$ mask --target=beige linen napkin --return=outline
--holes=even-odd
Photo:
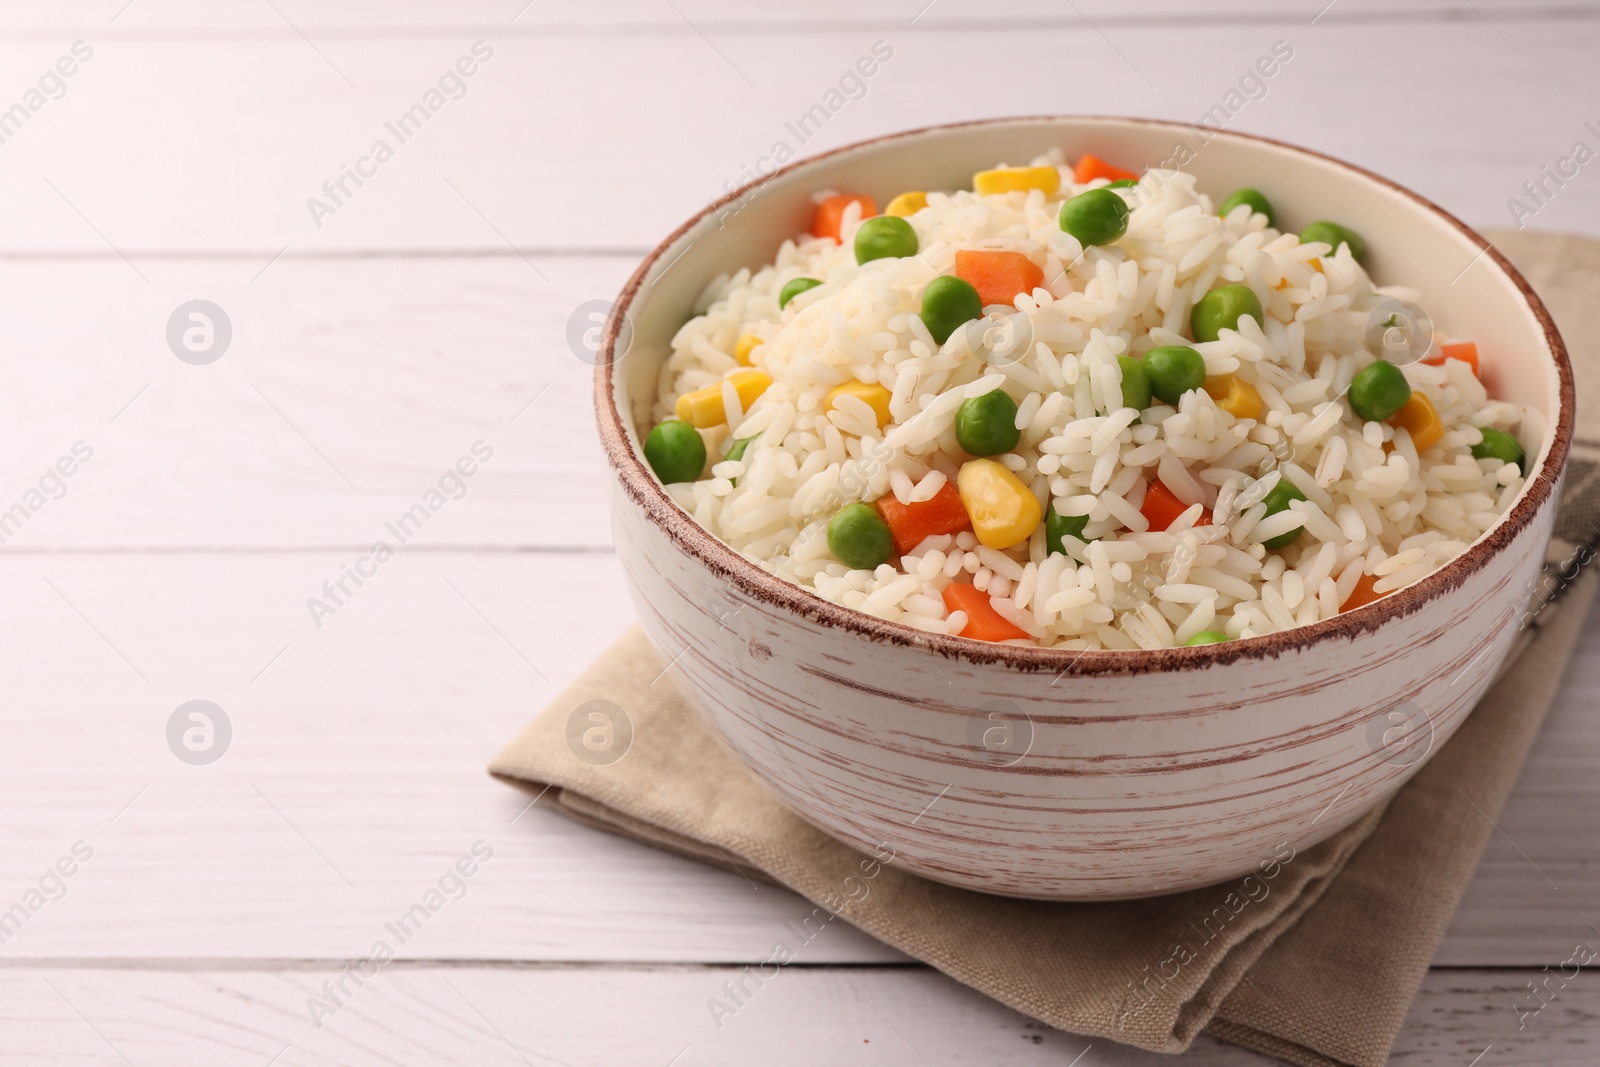
[[[1582,570],[1600,539],[1600,431],[1582,417],[1546,578],[1513,659],[1469,719],[1390,803],[1310,850],[1285,849],[1253,878],[1148,900],[1097,904],[1055,904],[996,897],[934,883],[838,843],[794,814],[719,746],[663,674],[665,664],[636,628],[623,637],[493,759],[492,773],[549,795],[562,812],[584,823],[791,888],[818,906],[991,997],[1058,1028],[1164,1052],[1181,1052],[1202,1032],[1309,1067],[1382,1064],[1556,690],[1596,591],[1597,579]],[[1581,398],[1600,389],[1600,314],[1580,290],[1600,283],[1600,241],[1512,233],[1494,238],[1542,290],[1574,354]],[[631,728],[600,758],[576,740],[591,721],[578,709],[596,699],[621,707]],[[1580,412],[1600,414],[1600,404],[1580,401]]]

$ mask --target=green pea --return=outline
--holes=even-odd
[[[1266,516],[1278,514],[1288,509],[1291,501],[1297,500],[1302,501],[1306,500],[1305,495],[1286,478],[1280,477],[1278,482],[1262,501],[1266,506]],[[1274,537],[1263,542],[1268,549],[1280,549],[1288,546],[1298,539],[1304,531],[1302,527]]]
[[[912,225],[904,218],[893,216],[876,216],[861,224],[856,233],[854,244],[855,257],[859,264],[882,258],[902,258],[917,254],[919,248],[918,238]]]
[[[1404,375],[1399,368],[1388,362],[1379,360],[1362,369],[1353,377],[1348,390],[1348,398],[1355,413],[1365,421],[1376,422],[1385,420],[1403,407],[1410,397],[1411,389]]]
[[[674,419],[660,423],[647,436],[644,446],[644,455],[651,468],[663,483],[687,482],[697,480],[704,469],[707,456],[705,444],[699,432],[686,421]]]
[[[1124,406],[1142,411],[1152,404],[1152,384],[1144,364],[1140,360],[1119,354],[1117,361],[1122,373],[1121,389]]]
[[[1119,194],[1106,188],[1098,188],[1078,195],[1067,200],[1060,209],[1059,224],[1061,229],[1078,239],[1083,246],[1104,245],[1116,241],[1126,232],[1129,214],[1128,205]]]
[[[1194,349],[1186,346],[1171,345],[1157,347],[1146,354],[1143,363],[1152,391],[1156,397],[1169,404],[1176,404],[1185,392],[1203,387],[1206,375],[1206,367],[1203,357]]]
[[[1471,453],[1474,458],[1480,459],[1491,458],[1506,463],[1515,463],[1520,471],[1526,473],[1526,454],[1515,437],[1499,429],[1485,426],[1482,430],[1482,440],[1478,444],[1471,446]]]
[[[1017,406],[1013,399],[1000,388],[989,393],[964,400],[957,412],[955,423],[957,439],[963,449],[975,456],[990,456],[1009,452],[1017,446],[1021,432],[1015,425]]]
[[[1261,302],[1248,286],[1233,284],[1213,289],[1200,298],[1191,312],[1191,331],[1197,343],[1217,340],[1222,329],[1237,329],[1240,319],[1247,316],[1253,318],[1260,324],[1265,321]]]
[[[1204,630],[1197,633],[1186,642],[1185,646],[1200,646],[1226,642],[1230,639],[1226,633],[1213,630]]]
[[[862,503],[852,503],[840,509],[828,524],[826,534],[828,546],[835,557],[852,569],[873,569],[889,560],[893,546],[892,536],[887,524],[872,506]]]
[[[760,434],[733,441],[724,456],[724,460],[737,461],[742,459],[748,447]],[[730,483],[736,487],[739,479],[733,478]]]
[[[1339,224],[1329,221],[1318,221],[1309,224],[1301,230],[1299,238],[1301,244],[1317,242],[1328,243],[1336,253],[1340,244],[1348,244],[1352,256],[1359,261],[1363,258],[1365,251],[1365,242],[1357,233]]]
[[[1219,216],[1228,216],[1235,207],[1248,203],[1252,212],[1266,216],[1268,226],[1275,226],[1275,214],[1270,203],[1262,192],[1250,187],[1246,187],[1237,190],[1228,196],[1220,205],[1218,211]]]
[[[1085,537],[1083,532],[1088,522],[1088,515],[1072,516],[1059,515],[1052,502],[1047,509],[1045,522],[1047,551],[1051,553],[1066,554],[1063,538],[1069,535],[1086,542],[1098,539]]]
[[[1109,189],[1128,188],[1137,186],[1136,179],[1121,179],[1109,183],[1101,188]]]
[[[779,307],[781,311],[793,299],[800,294],[823,284],[820,280],[807,277],[800,277],[792,280],[784,285],[780,291],[779,298]]]
[[[943,345],[955,330],[965,323],[982,316],[982,301],[976,289],[968,282],[954,275],[946,275],[933,279],[924,290],[921,312],[922,321],[937,342]]]

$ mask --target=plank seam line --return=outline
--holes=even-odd
[[[123,255],[132,260],[192,262],[241,261],[262,262],[276,258],[281,262],[299,261],[306,262],[374,259],[381,260],[432,259],[509,259],[531,256],[545,258],[622,258],[636,260],[648,254],[647,247],[501,246],[492,247],[386,248],[361,248],[318,250],[285,253],[280,256],[269,250],[245,250],[125,249]],[[116,253],[85,248],[81,250],[20,250],[0,251],[0,261],[31,262],[121,261],[124,257]]]
[[[0,558],[9,555],[45,556],[196,555],[298,555],[362,553],[371,549],[370,543],[321,545],[213,546],[178,545],[118,546],[6,546],[0,550]],[[407,554],[526,555],[615,555],[613,545],[467,545],[460,544],[408,545],[404,547]]]
[[[18,957],[0,961],[0,972],[32,969],[175,972],[206,971],[253,973],[313,971],[337,968],[360,957],[253,958],[113,958],[79,959],[68,957]],[[385,970],[428,971],[472,968],[529,971],[680,971],[687,972],[740,970],[761,964],[761,959],[703,962],[691,961],[563,960],[543,961],[463,957],[430,959],[395,959],[385,965]],[[818,971],[895,971],[941,973],[920,962],[808,962],[796,960],[786,965],[786,969]],[[1429,967],[1430,973],[1463,975],[1476,973],[1517,975],[1542,972],[1549,964],[1437,964]]]
[[[420,26],[305,26],[306,33],[320,40],[421,40],[492,34],[498,38],[583,37],[692,37],[712,33],[764,36],[889,31],[904,32],[909,26],[904,20],[874,19],[772,20],[700,19],[692,26],[671,20],[631,23],[531,23],[515,26],[497,23]],[[1159,32],[1170,27],[1227,29],[1243,26],[1302,26],[1304,18],[1288,18],[1269,9],[1194,15],[1175,11],[1159,15],[1100,15],[1092,27],[1081,18],[1047,17],[1006,21],[970,18],[931,19],[909,28],[915,33],[1001,33],[1021,31],[1063,30],[1094,34],[1096,27]],[[149,43],[219,40],[303,42],[301,35],[293,30],[265,25],[257,27],[43,27],[0,34],[0,43],[54,42],[92,28],[104,39]],[[1429,10],[1392,11],[1377,9],[1331,13],[1317,25],[1376,25],[1462,23],[1495,32],[1469,4]],[[1502,22],[1594,21],[1600,12],[1578,5],[1553,5],[1544,7],[1494,6],[1489,10]]]
[[[240,957],[219,958],[189,957],[173,958],[145,957],[78,959],[67,957],[19,957],[0,961],[0,973],[10,970],[140,970],[158,972],[209,971],[271,972],[284,971],[307,971],[336,968],[364,957],[306,957],[302,958]],[[442,970],[472,968],[507,970],[574,971],[578,970],[683,971],[709,971],[736,970],[759,965],[762,959],[705,962],[699,961],[520,960],[462,957],[430,959],[394,959],[385,965],[385,970]],[[785,967],[810,970],[886,970],[933,971],[932,967],[916,962],[839,962],[829,963],[793,961]]]

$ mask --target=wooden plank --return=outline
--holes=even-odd
[[[355,553],[34,555],[0,557],[0,643],[15,652],[1,660],[0,835],[0,904],[10,905],[80,838],[96,850],[61,900],[50,903],[4,946],[3,959],[344,958],[359,951],[480,838],[496,849],[465,899],[435,920],[409,951],[422,958],[684,962],[759,961],[785,929],[811,910],[796,897],[577,826],[537,806],[519,816],[529,799],[483,774],[486,759],[624,627],[633,615],[612,557],[595,554],[400,552],[317,629],[304,605]],[[1541,965],[1562,960],[1596,914],[1600,843],[1587,826],[1600,800],[1592,772],[1600,737],[1589,711],[1600,697],[1600,622],[1598,615],[1501,825],[1512,841],[1496,840],[1439,959],[1481,965]],[[208,766],[187,766],[168,751],[165,728],[175,708],[193,698],[214,701],[229,715],[234,736],[225,758]],[[807,951],[814,963],[900,958],[841,923]],[[1562,888],[1550,891],[1532,863]]]
[[[4,945],[7,957],[341,957],[362,949],[480,839],[495,851],[459,906],[434,921],[414,950],[435,958],[707,960],[760,958],[784,924],[810,913],[792,895],[576,826],[485,774],[488,758],[629,621],[629,605],[610,556],[409,553],[402,550],[317,629],[304,603],[355,554],[27,557],[0,559],[0,582],[11,608],[0,621],[5,647],[31,651],[0,662],[0,685],[12,694],[0,716],[8,741],[0,750],[0,895],[18,897],[79,839],[95,851],[59,901],[53,901]],[[207,766],[186,765],[168,749],[167,722],[180,703],[211,700],[231,719],[232,741],[223,758]],[[881,960],[899,957],[842,925],[827,938],[829,958]]]
[[[733,968],[561,968],[411,967],[397,961],[369,978],[316,1026],[307,1003],[341,972],[328,964],[274,970],[10,968],[0,971],[0,993],[9,1005],[0,1025],[8,1062],[20,1065],[68,1063],[265,1064],[293,1067],[353,1064],[614,1064],[835,1063],[988,1065],[1083,1064],[1087,1067],[1157,1067],[1173,1058],[1051,1030],[924,969],[785,967],[758,985]],[[1462,1067],[1490,1048],[1494,1065],[1592,1064],[1600,997],[1582,975],[1519,1028],[1511,1004],[1528,995],[1524,983],[1542,975],[1528,972],[1444,971],[1428,975],[1390,1062],[1411,1067]],[[1203,1037],[1181,1061],[1193,1067],[1220,1067],[1277,1062]],[[708,1002],[733,1003],[722,984],[743,980],[749,993],[730,1014],[713,1017]]]
[[[125,254],[144,271],[160,251],[208,251],[247,256],[257,269],[281,251],[553,248],[639,251],[748,174],[779,144],[804,155],[895,129],[1022,111],[1144,114],[1193,121],[1225,98],[1278,38],[1296,52],[1254,102],[1238,102],[1230,127],[1305,142],[1408,183],[1476,224],[1508,224],[1507,200],[1585,135],[1585,102],[1600,93],[1600,71],[1589,59],[1600,40],[1600,20],[1575,16],[1499,25],[1466,15],[1426,23],[1173,25],[1160,18],[1099,31],[1086,24],[954,30],[881,27],[616,34],[604,26],[557,35],[493,37],[494,56],[405,144],[384,127],[416,102],[471,45],[476,31],[433,36],[328,37],[317,44],[295,33],[200,48],[192,39],[102,39],[94,57],[4,145],[8,165],[0,174],[0,254]],[[798,137],[789,126],[821,100],[877,39],[895,51],[855,100],[843,102],[820,129]],[[1600,182],[1575,178],[1535,218],[1539,227],[1598,232]],[[382,138],[395,152],[359,189],[348,183],[334,214],[314,217],[309,203]],[[45,71],[71,42],[62,37],[0,44],[0,66],[17,71]],[[1389,122],[1397,99],[1450,99],[1423,122]],[[1007,76],[952,77],[950,72],[987,68],[1002,55]],[[650,115],[694,117],[692,142],[679,121],[640,121]]]
[[[610,543],[606,469],[595,438],[590,397],[592,368],[568,347],[569,321],[580,304],[616,293],[632,266],[623,258],[543,257],[536,262],[547,281],[513,258],[280,262],[251,284],[260,265],[245,261],[165,262],[149,267],[148,286],[117,260],[0,263],[0,284],[8,291],[8,334],[14,355],[0,370],[0,414],[14,442],[0,457],[0,513],[23,500],[55,462],[83,440],[93,457],[24,520],[0,525],[5,550],[101,546],[369,546],[409,509],[480,439],[494,455],[413,537],[415,544],[596,546]],[[167,346],[166,322],[180,304],[202,297],[218,304],[231,322],[233,341],[217,362],[196,367],[180,361]]]

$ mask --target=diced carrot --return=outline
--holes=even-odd
[[[1025,255],[1020,252],[967,250],[956,251],[956,275],[976,288],[983,305],[1011,305],[1019,293],[1029,293],[1043,282],[1043,270]]]
[[[1164,531],[1192,505],[1181,502],[1160,480],[1151,482],[1141,506],[1141,512],[1149,522],[1151,531]],[[1196,526],[1212,525],[1212,516],[1208,509],[1203,508]]]
[[[1079,184],[1084,184],[1099,178],[1105,178],[1111,181],[1128,180],[1137,180],[1139,176],[1133,172],[1116,167],[1091,154],[1085,153],[1077,162],[1074,172],[1074,181]]]
[[[817,237],[828,237],[840,242],[842,221],[846,208],[853,203],[859,203],[861,207],[861,218],[865,219],[878,214],[876,206],[870,198],[859,194],[840,194],[826,198],[817,205],[812,228],[813,235]]]
[[[953,482],[947,481],[933,497],[925,501],[902,504],[890,493],[876,500],[876,507],[891,530],[897,554],[903,555],[911,551],[927,537],[960,532],[971,528],[970,518],[962,503],[958,489]]]
[[[1007,620],[996,611],[988,594],[967,583],[953,583],[944,588],[943,599],[948,612],[964,611],[969,619],[959,636],[988,641],[1001,641],[1020,638],[1029,638],[1028,634]]]
[[[1481,377],[1478,353],[1474,342],[1441,344],[1438,354],[1424,358],[1423,363],[1430,365],[1442,365],[1447,359],[1457,359],[1468,363],[1475,377]]]
[[[1349,611],[1379,599],[1386,594],[1375,593],[1373,588],[1378,579],[1375,575],[1363,574],[1356,584],[1350,595],[1340,607],[1341,612]]]

